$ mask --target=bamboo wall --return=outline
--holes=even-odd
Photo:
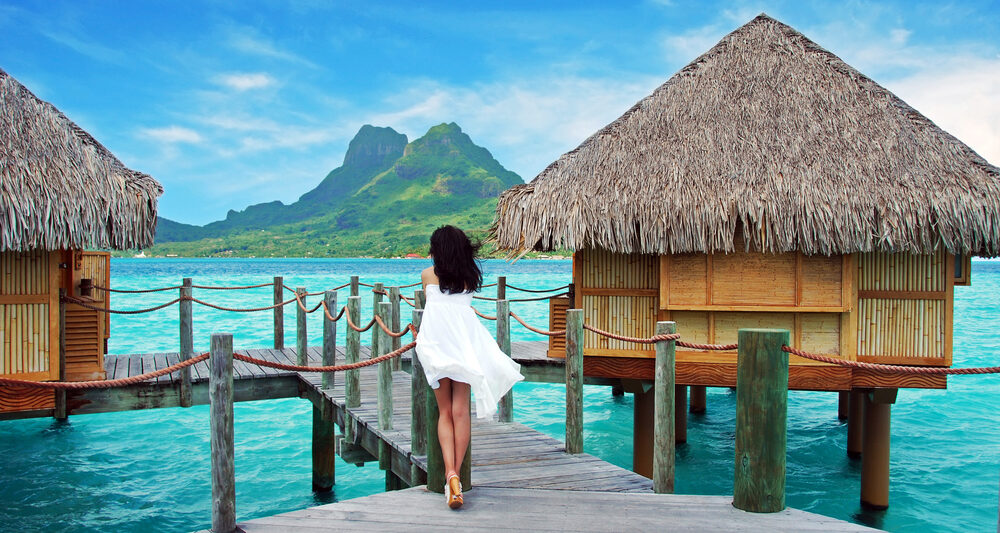
[[[58,379],[58,268],[59,252],[31,251],[27,252],[0,252],[0,357],[0,375],[33,380],[45,380]]]
[[[109,335],[109,314],[96,311],[68,303],[66,307],[66,381],[98,380],[105,378],[104,357],[106,350],[106,341]],[[78,286],[80,279],[87,278],[92,280],[93,284],[105,287],[110,287],[109,253],[85,251],[87,252],[75,252],[77,258],[73,273],[74,285]],[[79,297],[101,307],[109,307],[109,293],[95,289],[89,297]]]
[[[605,331],[632,336],[647,337],[653,335],[657,314],[658,280],[658,260],[656,255],[632,254],[617,254],[597,249],[584,249],[574,253],[574,279],[576,294],[576,306],[584,310],[584,322]],[[589,355],[624,356],[650,356],[654,353],[648,346],[611,339],[586,330],[584,337],[584,354]]]
[[[875,362],[940,366],[951,364],[952,317],[956,258],[944,251],[931,255],[872,253],[860,254],[859,263],[858,359]],[[969,282],[966,268],[964,282]]]

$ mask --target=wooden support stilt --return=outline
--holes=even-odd
[[[193,296],[192,278],[184,278],[180,289],[179,316],[179,360],[184,361],[193,357],[193,319],[192,302],[188,299]],[[179,371],[180,386],[179,391],[179,403],[183,408],[192,406],[191,389],[191,367],[185,367]]]
[[[509,302],[503,298],[496,301],[496,340],[501,350],[510,357],[512,353],[511,347],[509,313]],[[500,400],[499,405],[499,421],[505,423],[512,422],[513,404],[513,390],[506,393]],[[499,280],[506,280],[503,276]]]
[[[789,331],[773,329],[739,329],[738,336],[737,382],[737,404],[735,452],[734,507],[751,512],[779,512],[785,509],[786,438],[788,371],[788,354],[780,348],[789,343]]]
[[[308,365],[308,345],[307,316],[306,312],[303,308],[306,304],[306,288],[300,287],[296,289],[296,293],[299,297],[300,302],[296,304],[297,329],[296,330],[296,349],[297,365]]]
[[[385,472],[385,492],[399,490],[408,488],[404,480],[402,479],[389,469]]]
[[[675,386],[675,341],[656,341],[655,350],[654,391],[654,413],[652,475],[654,492],[662,494],[670,494],[674,492],[675,450],[675,417],[678,410],[675,406],[676,392],[684,386]],[[672,322],[656,322],[655,335],[671,334],[676,332],[676,324]],[[678,402],[681,418],[685,415],[686,402]]]
[[[352,297],[359,296],[359,291],[360,285],[359,276],[353,274],[350,278],[350,296]]]
[[[356,408],[360,406],[360,369],[346,370],[345,381],[346,408]],[[345,363],[349,364],[360,362],[360,349],[361,345],[359,332],[348,326],[346,330]],[[360,321],[360,296],[352,296],[348,298],[347,313],[352,323],[358,325]],[[345,426],[345,438],[349,432]]]
[[[335,484],[336,432],[336,425],[334,421],[332,404],[324,398],[320,401],[320,405],[313,405],[312,446],[313,490],[317,492],[325,492],[331,490]]]
[[[634,401],[633,412],[633,472],[648,478],[652,478],[653,472],[653,457],[655,398],[655,392],[652,388],[633,390],[633,397]]]
[[[336,365],[337,322],[330,320],[326,313],[323,313],[323,339],[322,362],[322,366],[331,366]],[[337,291],[327,290],[324,295],[324,303],[325,303],[330,315],[336,316],[337,312]],[[335,374],[332,372],[322,372],[322,388],[326,389],[330,389],[334,387],[335,379]]]
[[[612,385],[612,396],[624,396],[624,390],[623,386],[619,383],[617,383]]]
[[[674,419],[675,427],[675,443],[686,443],[687,437],[687,411],[688,387],[683,385],[675,385],[674,398],[675,415]]]
[[[695,414],[700,414],[706,411],[707,402],[706,387],[704,386],[691,385],[690,388],[690,400],[689,398],[690,405],[689,412]]]
[[[864,410],[864,392],[852,391],[849,394],[849,415],[847,423],[847,454],[849,458],[858,459],[862,456],[863,446]]]
[[[392,379],[392,361],[384,361],[378,364],[378,379],[377,405],[379,430],[389,430],[393,428],[392,421],[393,402]],[[389,352],[390,342],[388,341],[389,337],[377,323],[373,327],[378,339],[377,344],[378,350],[373,353],[373,358]],[[377,309],[377,316],[387,323],[391,305],[387,302],[380,302]]]
[[[234,531],[236,526],[235,499],[234,434],[233,399],[233,343],[231,334],[212,334],[211,339],[209,395],[210,404],[212,499],[212,531],[216,533],[228,533]]]
[[[428,384],[425,403],[426,421],[427,419],[426,434],[427,470],[426,485],[428,490],[439,493],[444,493],[445,469],[438,433],[439,408],[433,391]]]
[[[569,309],[566,313],[566,350],[565,367],[566,389],[566,432],[565,447],[566,453],[575,454],[583,452],[583,315],[583,309]]]
[[[849,417],[849,392],[842,391],[838,393],[838,420],[847,420]]]
[[[284,307],[279,305],[284,299],[284,290],[283,277],[276,275],[273,279],[273,304],[276,306],[273,310],[273,314],[274,348],[280,350],[284,348]]]
[[[379,327],[376,325],[372,327],[371,334],[371,350],[370,348],[371,357],[376,357],[377,354],[387,353],[380,350],[379,342],[381,333],[380,335]],[[382,282],[378,282],[374,284],[372,295],[373,297],[373,316],[379,313],[379,304],[383,301],[383,297],[381,293],[384,289]]]
[[[414,351],[412,355],[411,376],[411,454],[417,456],[425,455],[427,451],[427,423],[426,400],[429,389],[425,375],[419,360]],[[414,464],[411,468],[411,486],[426,484],[426,474]],[[418,333],[421,324],[423,309],[414,309],[412,313],[412,322]]]
[[[64,299],[65,297],[65,289],[60,288],[59,291],[59,342],[58,377],[59,381],[64,381],[66,376],[66,312]],[[66,421],[68,416],[65,389],[56,389],[54,392],[54,419],[61,421]]]
[[[497,301],[506,300],[506,285],[507,285],[505,276],[499,276],[497,279],[497,288],[496,297]]]
[[[889,499],[890,462],[890,431],[891,405],[895,402],[897,389],[876,389],[864,395],[864,418],[861,484],[861,503],[863,507],[876,510],[888,509]]]
[[[400,290],[398,286],[389,287],[389,299],[391,314],[390,319],[387,323],[392,331],[396,332],[400,331],[401,325],[401,314],[400,305],[401,303]],[[391,346],[391,350],[386,350],[387,352],[400,348],[402,344],[400,337],[390,337]],[[402,369],[402,357],[397,357],[392,360],[392,370],[397,371]]]

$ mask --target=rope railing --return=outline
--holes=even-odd
[[[842,366],[889,373],[917,374],[926,375],[967,375],[1000,373],[1000,366],[988,367],[955,368],[933,367],[922,367],[873,363],[846,360],[822,354],[815,354],[784,345],[781,349],[788,353],[816,361]]]
[[[198,289],[215,290],[242,290],[272,286],[274,285],[273,281],[268,283],[265,283],[253,285],[237,286],[216,286],[194,285],[190,287]]]
[[[149,293],[180,289],[183,285],[165,287],[150,289],[117,289],[94,285],[90,285],[91,288],[102,291],[116,293],[128,293],[132,294]]]
[[[413,341],[403,346],[383,355],[370,359],[353,363],[329,366],[319,366],[315,367],[280,363],[256,358],[246,355],[236,353],[232,354],[234,358],[245,362],[277,369],[283,370],[305,372],[334,372],[352,370],[377,364],[399,356],[416,346],[416,341]]]
[[[68,296],[64,296],[62,301],[96,311],[115,314],[126,314],[126,315],[147,313],[159,310],[173,305],[181,301],[183,298],[177,298],[165,303],[153,307],[133,310],[118,310],[97,306],[83,300]]]
[[[561,290],[568,288],[571,284],[567,284],[559,287],[548,289],[527,289],[514,286],[509,283],[505,285],[506,288],[511,289],[518,291],[530,293],[540,293],[553,292]]]
[[[729,344],[707,344],[691,343],[677,340],[677,346],[700,350],[716,350],[721,351],[734,350],[738,348],[737,343]]]
[[[482,313],[477,309],[473,307],[473,310],[475,314],[484,319],[489,320],[497,320],[497,316],[489,316]]]
[[[527,329],[533,332],[543,335],[550,336],[550,337],[563,336],[566,334],[566,330],[547,331],[532,327],[523,320],[515,313],[511,311],[510,316],[514,319]]]
[[[210,352],[205,352],[197,356],[156,371],[129,377],[102,381],[56,382],[41,382],[4,378],[0,378],[0,385],[35,388],[70,390],[115,388],[132,385],[168,374],[207,360]]]
[[[366,331],[372,327],[375,323],[375,318],[373,318],[363,327],[359,327],[355,324],[351,318],[350,313],[346,313],[345,316],[348,326],[355,331],[362,333]]]
[[[660,341],[665,341],[676,340],[680,338],[680,334],[674,333],[675,334],[655,335],[647,338],[633,337],[616,334],[602,330],[584,323],[583,327],[584,329],[605,337],[627,342],[630,342],[644,344],[653,344]]]
[[[535,301],[548,300],[559,297],[569,295],[568,291],[563,293],[541,297],[533,298],[511,299],[506,300],[511,303],[518,302],[528,302]],[[489,301],[497,301],[498,299],[494,297],[478,296],[474,295],[473,298],[478,300]]]
[[[330,313],[329,307],[327,305],[325,301],[322,301],[321,304],[324,310],[324,314],[326,318],[332,322],[336,322],[340,320],[340,318],[346,315],[347,306],[342,306],[337,316],[333,317]]]

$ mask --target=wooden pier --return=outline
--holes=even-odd
[[[237,524],[245,531],[284,531],[291,528],[315,531],[426,530],[433,527],[459,526],[469,530],[496,529],[501,525],[512,530],[570,530],[589,531],[614,529],[607,516],[620,516],[629,521],[622,528],[657,529],[669,522],[675,529],[862,531],[868,527],[791,509],[775,513],[749,513],[732,507],[732,497],[653,494],[652,480],[585,453],[568,454],[563,443],[516,422],[504,423],[474,418],[472,430],[472,488],[468,493],[468,504],[457,513],[446,509],[439,494],[423,488],[427,470],[427,456],[411,454],[411,384],[409,353],[403,356],[402,369],[392,373],[393,405],[391,430],[379,429],[377,401],[377,365],[360,370],[361,406],[345,408],[344,373],[333,374],[333,387],[323,388],[321,373],[284,371],[233,360],[233,396],[235,401],[298,397],[309,399],[317,413],[326,413],[342,434],[335,435],[336,451],[346,462],[358,464],[379,460],[380,449],[389,456],[380,463],[387,472],[387,489],[404,489]],[[67,391],[68,415],[181,406],[181,378],[175,373],[129,387]],[[564,382],[564,360],[546,356],[546,342],[513,342],[513,356],[529,381]],[[178,361],[177,352],[107,356],[105,363],[108,379],[128,377],[164,368]],[[208,404],[209,360],[191,366],[191,404]],[[238,350],[253,357],[291,365],[300,360],[295,348]],[[322,364],[322,348],[317,346],[307,349],[307,360],[312,367]],[[20,417],[53,416],[50,409],[19,413]],[[344,347],[337,347],[337,361],[344,361]],[[588,383],[606,384],[601,378],[587,378]],[[369,357],[368,347],[362,347],[362,360]]]

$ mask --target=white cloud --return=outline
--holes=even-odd
[[[302,65],[314,68],[318,68],[316,64],[296,54],[280,48],[270,40],[258,34],[255,29],[247,27],[239,27],[231,29],[228,41],[229,46],[237,50],[245,53]]]
[[[976,59],[955,57],[938,62],[917,73],[885,84],[888,88],[913,107],[970,147],[994,165],[1000,165],[1000,97],[1000,58],[986,59]]]
[[[258,89],[267,87],[275,83],[275,79],[266,73],[229,73],[215,76],[213,81],[218,84],[237,91],[245,91],[253,89]]]
[[[893,44],[898,46],[905,45],[908,39],[912,32],[908,30],[902,28],[898,28],[890,31],[890,39]]]
[[[201,135],[197,132],[188,128],[174,125],[168,127],[156,128],[144,128],[140,130],[140,135],[143,137],[166,143],[200,143],[202,139]]]

